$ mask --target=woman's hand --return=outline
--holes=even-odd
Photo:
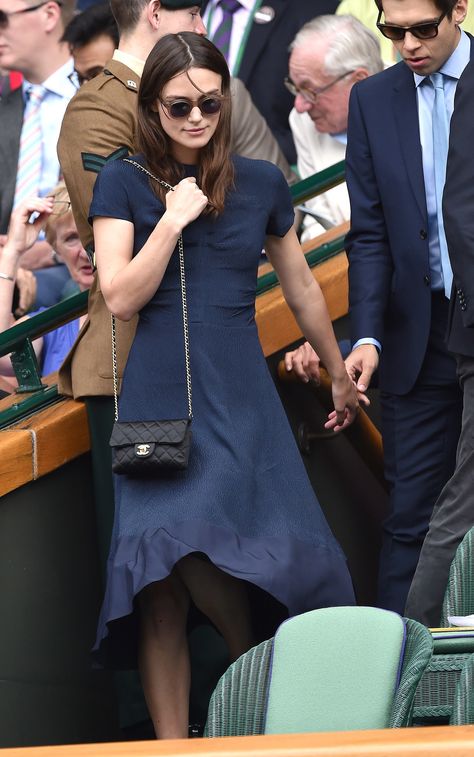
[[[48,217],[51,213],[53,209],[53,198],[49,197],[43,198],[32,198],[23,202],[12,212],[6,242],[4,248],[8,247],[15,251],[19,256],[33,245],[36,240]],[[32,223],[28,222],[33,212],[39,213],[37,217]]]
[[[36,299],[37,287],[36,277],[31,271],[21,268],[17,268],[16,277],[16,282],[19,292],[19,302],[14,314],[16,318],[19,318],[26,314],[30,308],[34,305]]]
[[[284,357],[285,367],[288,372],[293,371],[298,378],[306,384],[312,379],[316,384],[320,384],[320,360],[318,355],[307,341],[294,350],[287,352]]]
[[[337,432],[341,431],[352,423],[357,416],[359,405],[358,393],[355,384],[346,372],[339,377],[332,379],[332,394],[335,410],[328,415],[328,420],[325,424],[325,428]]]
[[[166,196],[166,215],[170,219],[181,229],[188,225],[200,215],[207,205],[208,199],[198,186],[194,177],[190,177],[182,180],[175,186],[173,190],[168,192]]]

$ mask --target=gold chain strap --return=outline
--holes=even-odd
[[[192,390],[190,360],[189,335],[188,316],[186,290],[186,284],[184,260],[184,249],[182,233],[181,232],[178,240],[179,256],[180,279],[184,342],[188,411],[189,419],[193,418],[192,409]],[[111,313],[112,349],[113,377],[115,421],[118,421],[118,375],[116,345],[116,335],[115,316]],[[151,178],[159,183],[170,191],[174,191],[172,186],[152,174],[138,162],[128,159],[123,159],[127,162],[133,165]]]

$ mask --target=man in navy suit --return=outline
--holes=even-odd
[[[375,0],[379,9],[379,30],[393,40],[402,62],[353,86],[350,99],[346,175],[351,203],[351,225],[346,247],[349,259],[350,309],[353,349],[345,364],[363,392],[377,367],[379,374],[386,478],[390,488],[391,511],[385,522],[380,565],[378,605],[402,612],[435,500],[454,469],[456,448],[460,427],[462,398],[456,378],[455,362],[445,346],[451,276],[440,212],[441,196],[435,192],[435,177],[440,175],[439,164],[447,159],[435,145],[440,128],[434,124],[435,86],[441,86],[447,131],[457,82],[471,55],[470,38],[458,28],[467,12],[467,0]]]
[[[428,625],[438,625],[451,562],[458,545],[468,530],[474,526],[474,282],[474,112],[474,64],[472,60],[465,69],[456,92],[454,114],[451,122],[450,141],[443,206],[445,228],[453,274],[453,288],[450,304],[448,335],[448,347],[456,356],[458,376],[464,399],[461,434],[458,446],[455,472],[444,488],[436,504],[407,601],[407,609],[412,617]]]
[[[262,0],[241,0],[238,9],[234,12],[228,61],[232,75],[242,80],[246,86],[255,104],[267,122],[289,163],[296,164],[296,152],[288,120],[295,98],[285,89],[284,80],[288,72],[289,47],[300,28],[317,15],[334,13],[340,0]],[[203,19],[208,32],[208,37],[212,40],[222,18],[221,0],[205,0],[202,4]]]

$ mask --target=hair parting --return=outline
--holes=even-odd
[[[231,115],[230,76],[226,61],[220,52],[209,40],[195,33],[185,32],[163,36],[155,46],[147,59],[141,80],[138,101],[138,145],[145,158],[150,171],[171,185],[178,183],[184,176],[183,168],[175,159],[171,153],[169,138],[162,128],[156,104],[166,83],[184,72],[194,87],[191,68],[209,69],[221,76],[223,102],[216,131],[208,144],[201,149],[199,158],[198,175],[199,186],[208,198],[208,205],[204,213],[215,216],[223,212],[226,194],[232,188],[234,180],[234,169],[230,154],[230,121]],[[159,185],[152,188],[164,203],[166,190]]]

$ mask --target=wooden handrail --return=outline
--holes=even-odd
[[[474,753],[474,726],[439,726],[432,727],[322,733],[293,734],[205,739],[123,742],[7,749],[1,749],[2,757],[188,757],[192,755],[219,757],[438,757],[471,757]]]
[[[358,416],[354,422],[343,432],[382,486],[387,489],[387,484],[384,476],[383,457],[383,447],[381,433],[361,406]],[[320,372],[320,382],[318,386],[314,381],[304,385],[293,371],[288,372],[285,367],[284,360],[279,362],[277,370],[279,379],[284,382],[290,381],[301,384],[302,388],[307,387],[314,392],[328,411],[333,407],[331,391],[331,380],[326,370],[321,367]]]
[[[8,493],[55,470],[73,459],[90,450],[90,441],[85,407],[82,402],[76,402],[71,399],[63,398],[58,402],[0,432],[0,496]],[[20,400],[16,394],[1,400],[2,407],[7,407]],[[52,374],[46,379],[46,383],[55,384],[58,374]]]

